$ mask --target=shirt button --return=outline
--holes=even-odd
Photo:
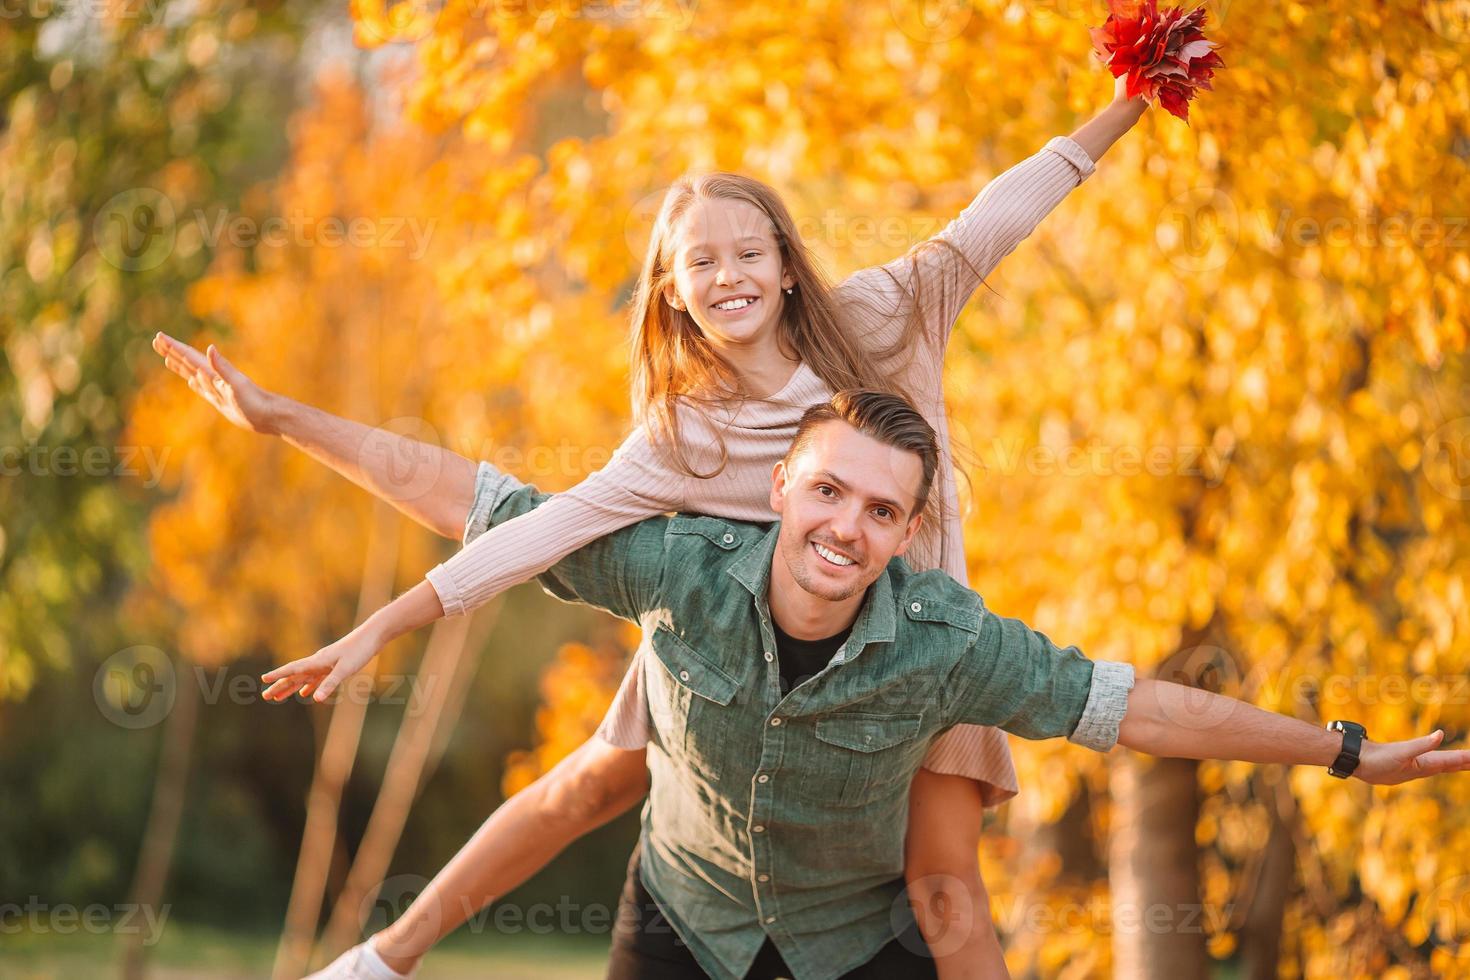
[[[771,719],[771,724],[774,728],[778,726],[783,722],[779,717]]]
[[[911,604],[910,608],[912,612],[917,613],[922,610],[922,606],[920,602],[916,601]]]
[[[752,827],[752,833],[762,833],[765,831],[765,827],[762,825],[756,825]]]
[[[774,660],[774,656],[772,652],[766,651],[764,654],[764,658],[766,662],[771,662]]]
[[[733,534],[729,533],[725,533],[722,539],[723,543],[728,544],[733,543],[735,539]]]
[[[758,782],[763,784],[769,782],[769,775],[765,774],[762,774],[757,777]]]
[[[680,671],[679,675],[680,679],[684,681],[688,681],[690,676],[688,671]]]
[[[765,874],[759,874],[758,877],[758,881],[763,882],[768,882],[770,879],[769,875]]]

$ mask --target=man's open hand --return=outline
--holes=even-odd
[[[1470,750],[1437,750],[1445,735],[1441,729],[1429,735],[1411,740],[1383,743],[1364,741],[1360,753],[1360,762],[1353,776],[1375,785],[1392,785],[1438,774],[1470,770]]]

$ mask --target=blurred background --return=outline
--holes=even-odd
[[[1108,15],[1101,0],[507,0],[262,4],[213,0],[7,0],[0,21],[0,977],[265,977],[292,955],[324,959],[395,916],[495,807],[591,734],[633,648],[625,627],[522,586],[466,618],[399,640],[379,658],[372,699],[335,707],[261,703],[258,673],[333,640],[454,550],[282,442],[233,428],[164,367],[149,345],[156,330],[221,350],[264,386],[337,413],[486,459],[551,490],[604,463],[629,426],[624,308],[663,188],[686,169],[738,169],[778,186],[832,277],[892,258],[940,229],[990,178],[1102,109],[1113,90],[1086,33]],[[991,606],[1099,657],[1317,721],[1357,718],[1380,740],[1446,729],[1450,744],[1469,736],[1470,405],[1465,354],[1470,255],[1470,3],[1461,0],[1239,3],[1206,3],[1227,66],[1184,123],[1153,109],[976,294],[953,339],[945,380],[964,486],[971,581]],[[1470,975],[1470,778],[1379,790],[1314,771],[1145,759],[1013,740],[1022,794],[989,815],[981,857],[1012,971],[1019,977],[1445,977]],[[636,819],[632,814],[584,841],[429,957],[421,976],[597,977]]]

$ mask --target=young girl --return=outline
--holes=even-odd
[[[633,305],[635,410],[639,425],[605,468],[531,513],[481,534],[417,585],[333,645],[263,675],[270,701],[301,693],[324,699],[391,639],[443,615],[467,612],[596,538],[653,515],[681,509],[743,520],[772,521],[767,494],[771,467],[784,453],[802,410],[846,387],[897,387],[916,403],[940,435],[945,454],[938,482],[938,519],[908,553],[911,563],[967,579],[940,381],[942,356],[954,321],[976,286],[1094,166],[1094,162],[1139,119],[1145,103],[1126,99],[1120,81],[1113,104],[1068,138],[1056,137],[1040,152],[996,178],[940,235],[886,266],[862,270],[829,292],[778,195],[759,182],[726,173],[680,180],[660,211]],[[333,976],[382,975],[385,965],[406,972],[440,938],[481,905],[515,886],[579,834],[623,811],[643,794],[647,778],[641,759],[648,726],[641,690],[622,690],[596,738],[496,813],[387,934],[352,950],[333,966]],[[989,906],[976,866],[981,810],[1013,796],[1017,788],[1006,742],[998,731],[964,726],[936,740],[912,789],[907,876],[942,977],[1005,975],[1004,960],[987,916],[970,925],[930,921],[929,899],[982,914]],[[472,510],[474,465],[452,453],[433,492],[414,501],[395,500],[388,476],[364,471],[372,455],[356,452],[368,430],[277,400],[255,428],[279,433],[440,532]],[[168,363],[222,410],[242,416],[239,397],[269,399],[211,349],[208,359],[160,339]],[[941,944],[941,928],[958,933]]]

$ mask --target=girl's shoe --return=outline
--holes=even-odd
[[[304,980],[409,980],[417,970],[402,975],[389,967],[367,940],[348,950],[322,970],[312,974]]]

